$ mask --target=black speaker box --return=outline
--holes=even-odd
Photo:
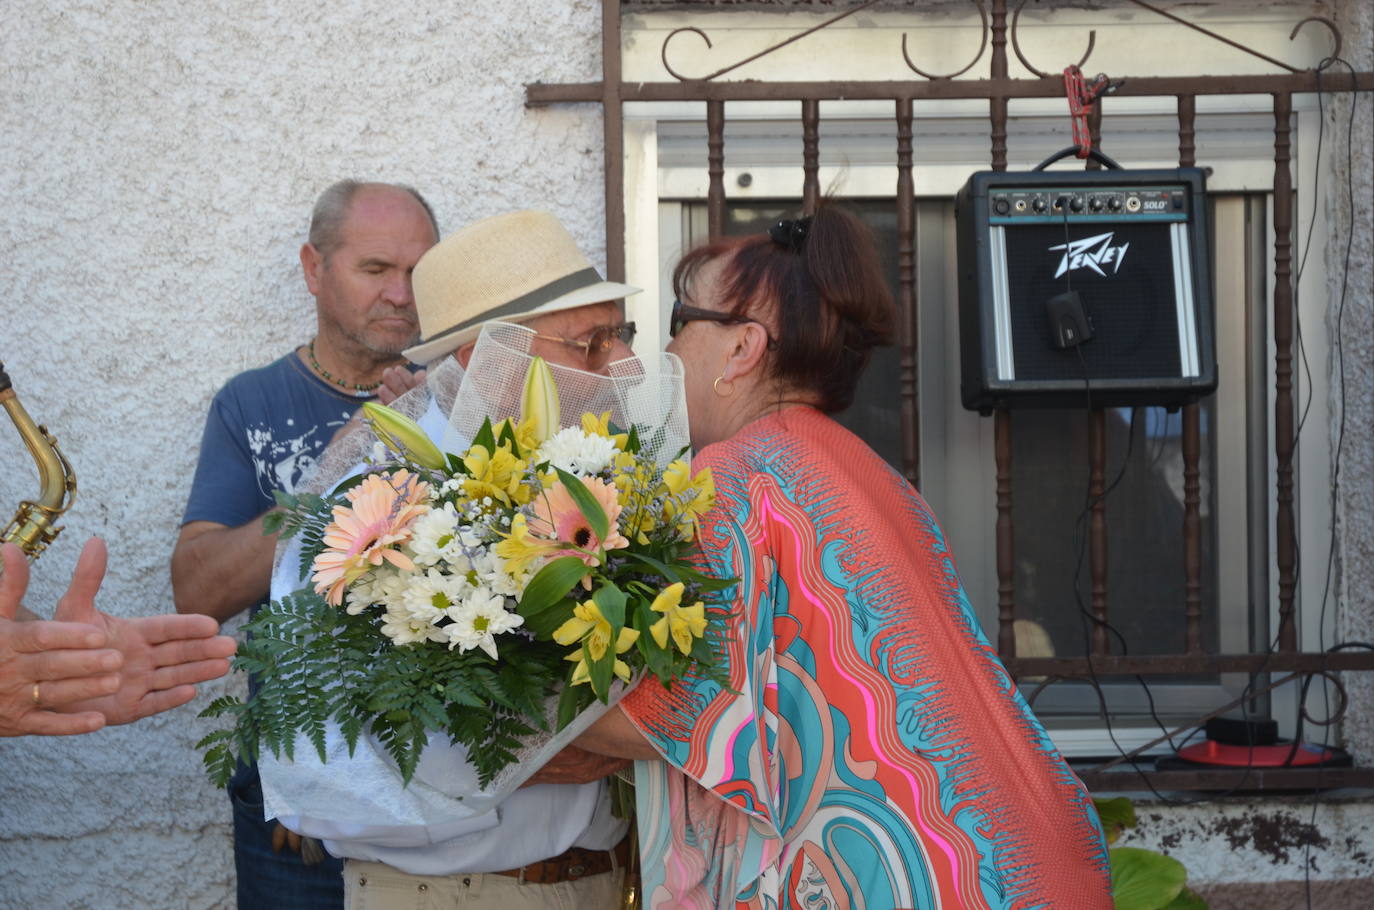
[[[1214,311],[1209,264],[1204,173],[1197,168],[1149,170],[982,172],[974,173],[956,197],[960,305],[961,390],[964,407],[986,413],[998,407],[1082,407],[1152,405],[1178,407],[1215,390]]]

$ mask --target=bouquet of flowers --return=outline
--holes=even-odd
[[[703,576],[684,561],[714,494],[709,470],[692,474],[681,447],[665,453],[667,423],[618,425],[609,410],[583,412],[563,426],[560,392],[547,363],[530,357],[516,416],[484,415],[469,443],[446,453],[413,419],[382,405],[365,404],[366,422],[381,441],[359,471],[326,494],[276,495],[283,509],[268,516],[268,529],[292,538],[298,562],[290,568],[307,584],[263,608],[250,622],[234,666],[251,674],[257,686],[247,702],[231,696],[215,700],[203,714],[235,721],[201,740],[208,772],[219,786],[228,781],[238,756],[255,760],[265,749],[290,761],[301,738],[326,762],[326,730],[338,730],[351,756],[361,736],[379,742],[408,783],[431,736],[464,746],[482,788],[517,759],[527,738],[564,728],[594,702],[607,703],[617,685],[649,673],[666,686],[686,675],[714,676],[718,612],[706,610],[713,593],[730,583]]]

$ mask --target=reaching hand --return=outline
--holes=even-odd
[[[589,783],[609,776],[628,766],[631,760],[591,753],[574,745],[567,745],[521,786],[543,783]]]
[[[384,405],[389,405],[408,391],[423,384],[426,376],[426,371],[422,369],[412,373],[404,366],[394,366],[384,369],[382,376],[382,384],[377,393],[379,402]]]
[[[28,566],[19,548],[8,544],[3,549],[5,571],[0,580],[0,735],[66,735],[90,732],[108,724],[127,723],[187,702],[196,694],[192,684],[224,675],[235,646],[233,638],[215,635],[219,625],[203,615],[165,615],[129,619],[109,616],[96,610],[93,601],[105,571],[106,551],[102,541],[93,538],[84,548],[67,591],[58,604],[53,621],[16,622],[14,618],[28,582]]]
[[[20,602],[28,586],[29,568],[21,550],[11,543],[2,547],[4,574],[0,578],[0,736],[39,735],[70,735],[90,732],[105,726],[106,718],[96,710],[84,710],[69,714],[54,713],[57,708],[71,709],[73,704],[115,692],[121,682],[117,671],[123,662],[119,652],[107,647],[107,634],[100,628],[81,622],[15,621]]]
[[[102,541],[92,537],[83,550],[66,595],[57,604],[54,620],[87,624],[104,632],[108,646],[122,654],[118,688],[107,694],[72,704],[62,710],[99,711],[109,724],[126,724],[186,703],[195,696],[194,684],[223,676],[229,669],[228,658],[237,648],[233,637],[217,635],[219,624],[209,617],[197,614],[169,614],[129,618],[106,615],[95,608],[94,597],[106,568],[106,549]]]

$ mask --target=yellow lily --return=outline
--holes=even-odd
[[[667,648],[670,634],[678,649],[685,655],[690,654],[694,639],[704,637],[706,622],[703,603],[699,601],[688,607],[680,607],[684,587],[683,583],[679,582],[670,585],[657,595],[650,609],[665,615],[650,627],[649,632],[660,648]]]
[[[565,646],[581,641],[581,647],[565,659],[579,662],[574,669],[572,684],[576,685],[589,680],[588,658],[593,661],[602,659],[611,644],[612,627],[593,600],[587,600],[574,607],[574,616],[563,623],[553,634],[555,641]],[[615,641],[615,654],[622,654],[635,644],[640,633],[632,628],[622,628]],[[628,681],[630,676],[628,664],[617,658],[612,671],[623,680]]]
[[[526,516],[522,513],[517,513],[512,520],[510,532],[505,539],[495,544],[493,552],[504,560],[504,569],[511,576],[517,578],[526,571],[532,562],[557,550],[560,546],[559,542],[532,537],[529,533]]]
[[[532,492],[524,482],[526,462],[513,456],[509,444],[502,444],[491,453],[482,445],[473,445],[462,460],[470,475],[463,479],[464,494],[470,499],[478,500],[488,495],[506,505],[527,503]]]
[[[557,432],[560,426],[560,407],[557,387],[548,365],[542,357],[534,356],[528,368],[521,399],[521,425],[530,422],[530,436],[540,445]]]
[[[362,407],[369,426],[377,437],[391,450],[431,470],[442,470],[447,464],[441,451],[416,422],[395,410],[375,402],[365,402]]]
[[[611,434],[609,426],[610,411],[605,411],[598,415],[588,412],[583,414],[581,418],[581,425],[584,432],[590,435],[599,435],[611,439],[619,450],[623,451],[628,442],[628,433]]]

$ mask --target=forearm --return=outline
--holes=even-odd
[[[232,529],[207,522],[192,522],[184,527],[172,556],[171,573],[175,605],[178,613],[201,613],[223,622],[265,598],[269,592],[273,560],[277,535],[263,535],[262,516],[246,524]]]
[[[652,760],[662,757],[618,705],[614,706],[574,741],[574,745],[589,752],[625,759],[642,760]]]

